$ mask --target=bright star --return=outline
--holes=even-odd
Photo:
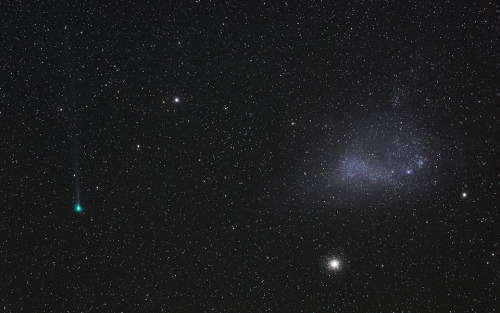
[[[461,194],[462,198],[466,198],[467,197],[467,193],[465,192],[464,192]]]
[[[174,100],[175,103],[177,103],[181,100],[177,97],[175,97]]]
[[[337,259],[331,259],[328,263],[328,267],[332,270],[338,270],[340,267],[340,261]]]

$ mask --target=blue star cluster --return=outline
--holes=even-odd
[[[356,134],[339,155],[338,166],[333,175],[334,184],[352,190],[358,190],[366,188],[374,188],[411,189],[417,186],[421,182],[430,179],[428,167],[432,166],[432,155],[430,155],[429,147],[418,133],[414,134],[408,126],[403,124],[408,122],[402,120],[393,123],[387,122],[383,124],[372,124]]]

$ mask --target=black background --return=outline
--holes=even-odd
[[[1,4],[0,53],[0,204],[2,209],[0,252],[0,299],[2,311],[11,312],[419,312],[493,312],[498,306],[499,113],[500,6],[494,2],[356,1],[221,2],[202,0],[135,4],[126,0],[105,4],[100,1],[7,1]],[[333,183],[337,163],[346,146],[362,137],[362,128],[398,119],[410,122],[427,143],[432,169],[401,189],[369,188],[351,190]],[[341,269],[333,272],[324,265],[330,256],[341,259]],[[78,193],[84,211],[73,210]]]

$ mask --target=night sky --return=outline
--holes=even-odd
[[[111,1],[4,1],[0,7],[0,311],[5,312],[493,312],[499,311],[500,199],[500,3],[493,1],[200,1]]]

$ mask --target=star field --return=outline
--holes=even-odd
[[[0,155],[0,310],[12,312],[496,312],[499,306],[499,205],[500,5],[494,1],[359,1],[353,2],[323,1],[221,1],[133,2],[124,0],[108,3],[85,1],[6,1],[1,4]]]
[[[402,124],[407,122],[399,121],[395,126],[390,123],[386,123],[382,126],[371,124],[369,129],[346,148],[339,165],[337,177],[350,188],[358,188],[368,185],[375,185],[390,186],[402,188],[416,180],[416,175],[420,176],[420,180],[429,179],[424,173],[425,169],[424,165],[429,166],[427,161],[432,157],[424,155],[429,153],[428,149],[422,139],[418,138],[418,132],[414,136],[412,130],[406,130]]]

